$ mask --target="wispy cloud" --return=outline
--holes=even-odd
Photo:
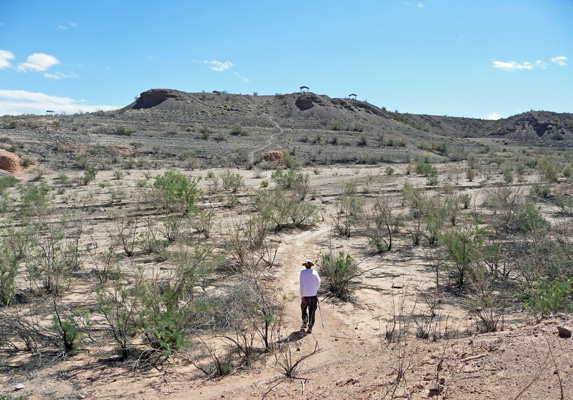
[[[113,110],[119,108],[114,106],[98,105],[89,105],[84,102],[65,97],[52,96],[38,92],[30,92],[22,90],[0,90],[0,115],[40,114],[44,114],[48,110],[53,110],[60,113],[64,112],[69,113],[103,111]]]
[[[233,63],[229,61],[224,62],[216,61],[202,61],[202,63],[209,65],[209,69],[219,72],[229,69],[233,67]]]
[[[77,23],[73,22],[72,23],[71,21],[70,26],[77,29],[78,27],[79,29],[79,25]]]
[[[18,66],[18,70],[25,72],[42,72],[46,71],[53,66],[62,63],[55,57],[47,54],[41,53],[34,53],[27,58],[27,62],[23,63]]]
[[[551,58],[551,61],[561,66],[563,66],[567,65],[568,58],[564,56],[556,56],[558,57]]]
[[[58,25],[56,29],[59,30],[66,30],[69,28],[66,26],[62,25]]]
[[[421,9],[425,8],[425,6],[422,2],[418,2],[420,3],[417,3],[417,7],[419,8],[423,8]]]
[[[508,61],[506,62],[493,60],[493,67],[507,71],[512,72],[520,70],[532,70],[536,68],[543,69],[547,68],[548,64],[542,60],[538,60],[534,63],[528,62],[519,63],[515,61]],[[564,56],[560,56],[551,58],[551,62],[561,66],[567,65],[568,58]]]
[[[495,112],[493,113],[488,114],[488,120],[498,120],[502,118],[503,117],[499,114]]]
[[[0,69],[8,68],[12,66],[10,60],[13,60],[15,57],[13,53],[9,51],[5,50],[0,50]]]
[[[59,72],[51,73],[45,72],[43,76],[49,79],[61,80],[60,79],[76,78],[80,77],[78,75],[71,73],[66,74]]]
[[[249,79],[240,75],[238,72],[234,72],[234,75],[239,79],[245,82],[249,82]]]
[[[501,61],[493,61],[493,64],[494,68],[502,69],[506,71],[529,70],[534,69],[535,65],[530,63],[530,62],[519,63],[514,61],[505,62]]]

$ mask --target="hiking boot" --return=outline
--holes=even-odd
[[[309,326],[307,330],[308,333],[312,333],[312,327]]]

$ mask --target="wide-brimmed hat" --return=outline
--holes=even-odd
[[[310,267],[314,266],[314,263],[310,260],[307,259],[302,265],[305,266],[312,266]]]

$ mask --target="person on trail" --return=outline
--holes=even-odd
[[[300,291],[301,299],[302,321],[303,324],[301,330],[307,329],[307,332],[311,333],[315,322],[315,315],[318,303],[317,291],[321,284],[321,280],[317,272],[311,268],[315,265],[310,260],[306,260],[302,265],[306,268],[300,272]]]

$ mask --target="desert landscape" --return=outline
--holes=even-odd
[[[573,184],[573,114],[531,111],[496,121],[400,113],[357,100],[303,92],[267,96],[151,89],[120,110],[80,114],[0,117],[0,388],[1,400],[32,399],[573,399]],[[312,333],[301,331],[299,274],[305,259],[313,260],[322,279],[316,325]]]

